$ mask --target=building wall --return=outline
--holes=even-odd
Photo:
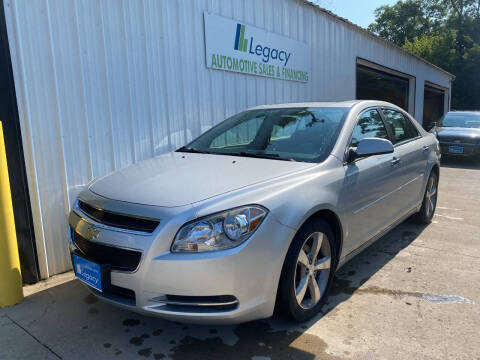
[[[378,39],[372,37],[300,0],[162,0],[125,1],[4,0],[8,32],[12,59],[41,275],[45,277],[71,269],[65,235],[69,210],[80,189],[92,179],[133,163],[176,148],[230,115],[255,105],[297,101],[345,100],[355,98],[355,68],[358,57],[416,76],[415,116],[421,121],[424,81],[451,88],[448,75]],[[203,23],[203,11],[208,11],[268,30],[307,43],[311,50],[311,77],[308,83],[292,82],[206,69],[205,65]]]

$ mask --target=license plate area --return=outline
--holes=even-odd
[[[110,272],[109,265],[104,265],[98,264],[78,254],[78,252],[74,252],[72,255],[72,263],[76,277],[84,283],[97,291],[102,292],[108,286],[109,282],[109,276]]]
[[[462,154],[464,152],[464,148],[460,146],[449,146],[449,152],[452,153]]]

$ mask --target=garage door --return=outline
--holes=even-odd
[[[357,80],[356,89],[357,99],[370,100],[378,100],[387,101],[400,107],[407,111],[409,110],[409,79],[388,73],[362,65],[358,64],[356,74]]]
[[[437,122],[442,117],[444,113],[444,109],[445,91],[441,89],[431,86],[425,84],[424,91],[424,95],[423,118],[423,125],[425,129],[429,130],[432,126],[432,122]]]

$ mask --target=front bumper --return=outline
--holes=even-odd
[[[134,234],[103,227],[77,210],[71,213],[69,220],[69,241],[71,251],[79,251],[71,236],[76,234],[87,237],[86,232],[92,225],[101,229],[98,238],[90,241],[107,246],[134,249],[142,253],[140,263],[135,271],[110,270],[111,291],[99,292],[89,287],[90,291],[103,300],[133,311],[179,321],[203,323],[235,323],[268,317],[273,314],[279,278],[289,244],[294,235],[294,230],[279,223],[272,214],[268,214],[262,224],[249,240],[238,247],[228,250],[193,254],[170,253],[170,246],[176,232],[191,214],[189,208],[168,219],[162,220],[159,226],[152,234],[144,235]]]

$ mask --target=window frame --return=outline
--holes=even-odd
[[[364,109],[358,114],[356,118],[355,123],[352,129],[344,150],[344,165],[350,164],[347,161],[348,154],[354,131],[359,121],[363,114],[367,112],[372,110],[376,110],[380,116],[381,119],[387,133],[388,140],[390,140],[393,145],[392,138],[392,134],[390,130],[385,121],[383,113],[381,110],[380,106],[372,106]],[[366,159],[368,157],[362,157],[354,160],[352,163]],[[381,156],[379,155],[372,155],[375,156]]]
[[[388,106],[379,106],[378,109],[380,114],[389,134],[390,139],[395,149],[395,147],[403,145],[419,139],[423,137],[420,130],[418,128],[413,122],[409,116],[407,116],[404,110],[402,110]],[[396,139],[389,126],[387,126],[387,122],[385,114],[384,115],[383,109],[399,112],[403,116],[406,121],[410,122],[411,126],[416,130],[418,135],[415,137],[398,142],[396,142]]]

